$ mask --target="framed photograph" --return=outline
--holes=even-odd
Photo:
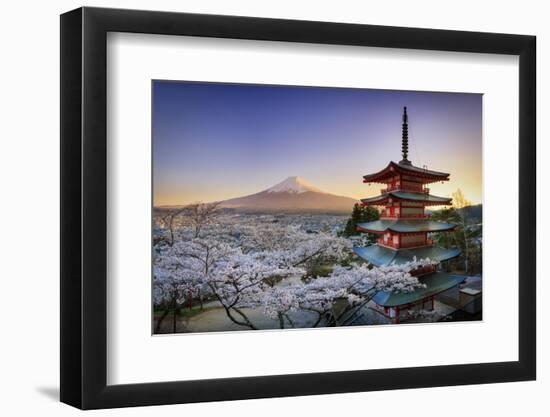
[[[536,375],[535,37],[531,36],[114,9],[82,8],[61,15],[61,402],[86,409],[534,380]]]

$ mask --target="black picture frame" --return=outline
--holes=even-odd
[[[273,19],[96,8],[84,7],[61,15],[61,348],[61,401],[81,409],[90,409],[290,396],[534,380],[536,376],[536,134],[536,38],[531,36]],[[118,385],[107,386],[107,304],[107,180],[106,42],[108,32],[122,32],[345,45],[517,55],[519,59],[519,294],[519,361],[507,362],[334,372]]]

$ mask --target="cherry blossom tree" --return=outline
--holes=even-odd
[[[367,264],[353,265],[349,267],[336,266],[328,277],[321,277],[305,283],[273,288],[266,291],[259,303],[263,303],[265,313],[272,318],[278,318],[281,328],[287,322],[294,327],[289,315],[291,311],[303,310],[315,313],[318,319],[310,327],[316,327],[322,324],[326,326],[343,326],[352,324],[361,314],[361,310],[379,291],[392,292],[411,292],[424,285],[415,276],[411,275],[411,271],[427,265],[435,265],[433,261],[427,259],[399,265],[393,265],[385,267],[371,268]]]
[[[166,315],[173,311],[172,331],[176,333],[177,313],[181,306],[198,298],[202,306],[203,299],[216,302],[223,310],[230,321],[244,328],[259,329],[249,316],[249,311],[260,311],[277,322],[280,328],[294,327],[293,314],[306,315],[311,321],[310,327],[351,325],[362,314],[362,310],[378,291],[405,292],[413,291],[423,285],[410,273],[421,267],[434,264],[429,260],[421,260],[402,265],[377,268],[363,264],[350,263],[351,244],[349,240],[326,233],[307,233],[298,226],[268,223],[247,223],[239,217],[212,215],[212,210],[198,228],[195,220],[189,221],[186,216],[197,217],[193,212],[182,212],[171,233],[171,244],[155,245],[153,277],[155,308],[164,312],[157,320],[156,333]],[[310,276],[306,281],[302,279],[311,272],[310,264],[314,262],[331,264],[332,270],[327,277]],[[154,233],[166,233],[167,229],[160,225]]]
[[[298,273],[304,273],[300,269],[281,263],[277,254],[267,253],[244,254],[236,252],[225,260],[216,264],[216,268],[205,278],[209,288],[224,309],[228,318],[236,324],[254,329],[258,329],[241,309],[256,306],[257,300],[262,299],[267,289],[272,287],[267,280],[274,277],[283,277]]]
[[[216,218],[219,213],[220,206],[220,202],[206,203],[200,203],[200,202],[173,209],[161,209],[156,217],[154,226],[158,229],[156,236],[168,236],[164,238],[171,247],[176,241],[175,231],[178,227],[183,228],[187,227],[192,230],[193,238],[197,238],[201,235],[201,230],[206,226],[214,223]]]
[[[287,276],[294,273],[304,273],[301,269],[287,265],[285,257],[279,252],[264,252],[244,254],[241,249],[210,239],[194,239],[190,241],[177,241],[174,245],[169,247],[156,258],[154,272],[155,294],[155,304],[160,305],[167,304],[174,310],[188,297],[207,294],[216,299],[224,309],[228,318],[236,324],[257,329],[240,309],[252,305],[252,300],[257,300],[261,292],[269,285],[267,279],[277,276]]]
[[[154,304],[158,306],[164,306],[164,312],[157,322],[157,332],[160,327],[162,321],[172,310],[173,314],[173,326],[174,332],[176,327],[176,315],[180,305],[186,301],[191,302],[194,297],[198,297],[202,307],[202,299],[208,292],[207,279],[211,274],[217,262],[221,262],[237,251],[227,244],[205,239],[194,239],[190,241],[176,240],[174,244],[159,248],[158,253],[154,256],[153,279]]]

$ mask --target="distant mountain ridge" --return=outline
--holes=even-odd
[[[267,189],[254,194],[222,201],[220,206],[245,211],[257,211],[304,212],[322,212],[349,213],[353,207],[358,201],[351,198],[327,193],[314,186],[304,179],[296,176],[292,176],[277,184]]]
[[[483,204],[476,204],[468,206],[458,209],[459,213],[460,212],[467,218],[469,222],[476,223],[482,223],[483,208]],[[426,213],[433,214],[444,209],[432,210],[426,209]]]
[[[478,205],[473,205],[464,207],[458,210],[462,211],[467,219],[472,222],[482,222],[482,214],[483,208],[482,204],[476,204]]]

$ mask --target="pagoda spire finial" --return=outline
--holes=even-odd
[[[407,108],[405,105],[402,120],[403,121],[402,128],[402,154],[403,158],[399,163],[401,164],[412,165],[410,161],[408,159],[408,121]]]

